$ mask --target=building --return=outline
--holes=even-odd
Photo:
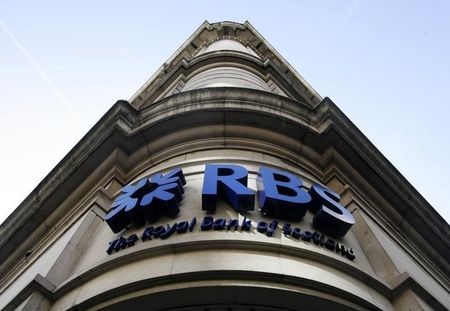
[[[218,310],[450,310],[450,227],[408,182],[351,122],[329,98],[322,98],[249,23],[205,22],[141,88],[130,101],[118,101],[0,227],[0,309],[9,310]]]

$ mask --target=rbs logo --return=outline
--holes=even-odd
[[[313,221],[314,227],[323,232],[338,237],[344,236],[355,222],[353,216],[339,203],[340,197],[337,193],[316,183],[306,192],[302,187],[303,182],[299,177],[287,172],[262,166],[258,171],[257,184],[257,191],[259,206],[262,213],[267,216],[296,221],[303,217],[308,209],[315,214]],[[143,225],[146,221],[153,222],[161,215],[175,217],[179,212],[179,204],[182,199],[183,187],[186,182],[181,169],[175,169],[165,175],[157,174],[149,178],[142,179],[135,184],[126,186],[122,190],[122,195],[115,200],[110,211],[105,218],[112,231],[116,233],[127,227],[131,223],[139,226]],[[248,173],[247,169],[239,165],[225,164],[206,164],[202,194],[202,209],[211,213],[215,211],[218,200],[224,200],[239,212],[254,210],[256,192],[247,187]]]
[[[122,194],[113,202],[111,209],[105,218],[106,222],[114,233],[119,232],[127,227],[131,223],[137,226],[141,226],[147,222],[154,222],[162,215],[173,217],[177,216],[180,210],[178,205],[182,199],[183,187],[186,183],[183,173],[181,169],[175,169],[164,175],[156,174],[149,178],[145,177],[134,184],[125,186],[122,190]]]
[[[325,233],[338,237],[344,236],[355,222],[352,214],[339,204],[340,196],[332,190],[318,184],[314,184],[307,193],[302,187],[303,181],[298,177],[287,172],[262,166],[258,171],[257,184],[257,190],[259,205],[262,213],[267,216],[291,220],[300,220],[309,208],[315,215],[313,221],[315,227]],[[213,164],[206,166],[204,180],[202,196],[202,209],[212,212],[216,209],[217,199],[223,199],[238,211],[254,210],[255,192],[247,187],[247,180],[248,172],[244,167],[237,165]]]

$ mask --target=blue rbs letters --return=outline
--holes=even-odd
[[[152,176],[150,179],[146,177],[134,184],[128,185],[122,189],[122,193],[113,203],[111,209],[105,218],[106,222],[114,233],[116,233],[124,229],[132,223],[137,226],[143,226],[146,221],[153,222],[157,220],[161,214],[171,217],[175,217],[179,212],[179,204],[182,199],[183,187],[186,183],[182,170],[178,168],[171,171],[164,176],[159,173]]]
[[[309,191],[312,199],[310,209],[315,215],[313,221],[315,227],[326,233],[337,236],[344,236],[355,222],[353,215],[349,211],[339,204],[340,196],[332,190],[318,184],[313,184]]]
[[[257,179],[258,196],[260,209],[263,214],[272,217],[277,217],[285,219],[298,220],[304,216],[310,204],[311,200],[310,195],[301,188],[303,183],[301,179],[287,172],[261,166]]]
[[[211,212],[216,211],[217,200],[219,198],[225,201],[238,211],[250,210],[254,210],[254,193],[251,189],[247,188],[247,183],[248,171],[243,167],[238,165],[222,164],[211,164],[206,165],[204,179],[202,194],[202,209]]]
[[[257,178],[257,190],[260,211],[266,216],[296,221],[301,219],[309,208],[314,215],[313,222],[314,227],[323,232],[336,237],[344,236],[355,222],[352,214],[339,204],[340,196],[333,191],[319,184],[314,184],[308,192],[302,187],[303,181],[298,177],[288,172],[266,167],[260,167]],[[162,215],[173,217],[177,216],[180,211],[179,205],[183,197],[183,187],[186,183],[183,173],[179,167],[163,175],[159,173],[154,175],[150,178],[146,177],[133,184],[127,185],[122,189],[122,193],[114,202],[105,219],[112,231],[116,233],[126,228],[131,224],[141,226],[147,222],[155,222]],[[248,177],[248,170],[240,165],[226,164],[208,164],[205,169],[202,196],[202,209],[211,213],[216,210],[217,200],[224,200],[239,212],[243,212],[254,209],[255,192],[247,187]]]
[[[313,221],[314,227],[324,232],[337,237],[344,236],[355,222],[353,216],[343,206],[338,203],[340,196],[332,190],[315,183],[307,193],[302,187],[303,181],[298,177],[287,172],[265,167],[261,167],[258,174],[257,181],[259,207],[264,215],[297,221],[302,218],[309,208],[315,215]],[[202,196],[202,210],[214,211],[216,209],[217,199],[222,199],[227,202],[238,211],[253,209],[254,195],[253,191],[247,188],[247,170],[241,166],[224,164],[212,164],[206,166]]]

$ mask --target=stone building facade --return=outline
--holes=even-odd
[[[0,227],[0,309],[8,310],[243,310],[450,310],[450,227],[329,98],[322,98],[249,23],[205,22],[141,88],[130,101],[118,101]],[[282,212],[298,209],[299,203],[288,205],[281,197],[289,199],[301,193],[314,199],[314,185],[327,189],[318,208],[322,213],[326,206],[334,211],[333,221],[348,212],[353,221],[348,232],[338,234],[330,220],[320,227],[318,212],[309,208],[304,215],[292,217]],[[212,174],[227,176],[239,170],[246,173],[236,182],[250,191],[246,198],[237,189],[206,175],[205,168]],[[304,182],[296,193],[286,183],[294,179]],[[261,168],[267,168],[274,180],[266,186]],[[184,193],[172,202],[164,199],[172,190]],[[278,197],[269,202],[269,187],[275,184]],[[170,184],[172,188],[157,196],[154,191]],[[144,204],[144,195],[155,194]],[[264,200],[271,209],[265,211]]]

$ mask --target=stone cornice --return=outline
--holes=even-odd
[[[111,141],[113,132],[117,129],[124,133],[129,133],[137,118],[137,113],[132,106],[125,101],[118,101],[79,142],[38,185],[0,226],[0,261],[4,261],[15,249],[19,245],[42,223],[46,220],[49,214],[53,212],[61,201],[81,183],[101,161],[110,154],[96,154],[97,150],[102,146],[112,150],[111,147],[105,146],[105,142]],[[80,169],[82,167],[91,169]]]
[[[142,147],[171,133],[203,126],[224,125],[224,131],[216,134],[220,137],[235,136],[237,132],[227,132],[227,126],[246,126],[258,128],[277,134],[270,143],[295,152],[301,152],[301,145],[307,146],[318,154],[322,154],[330,148],[334,148],[389,204],[374,207],[397,232],[414,232],[410,235],[402,234],[409,243],[422,251],[425,257],[429,258],[427,266],[434,262],[441,270],[440,274],[448,285],[449,265],[445,258],[450,258],[450,227],[424,199],[329,99],[325,99],[314,108],[284,97],[265,92],[238,88],[215,88],[197,90],[181,93],[143,107],[139,113],[127,102],[119,100],[50,173],[0,227],[0,260],[3,261],[43,222],[50,213],[57,211],[61,202],[85,180],[99,164],[103,162],[115,149],[120,149],[129,155]],[[159,144],[149,155],[170,149],[175,142],[171,141],[164,144]],[[252,140],[264,142],[269,138],[256,133],[240,133]],[[199,139],[204,135],[200,131],[199,137],[182,136],[183,140]],[[283,136],[291,138],[290,142],[276,139]],[[325,168],[325,164],[315,159],[316,164]],[[397,214],[403,217],[390,217]],[[371,192],[365,196],[371,197]],[[195,150],[184,150],[190,152]]]

